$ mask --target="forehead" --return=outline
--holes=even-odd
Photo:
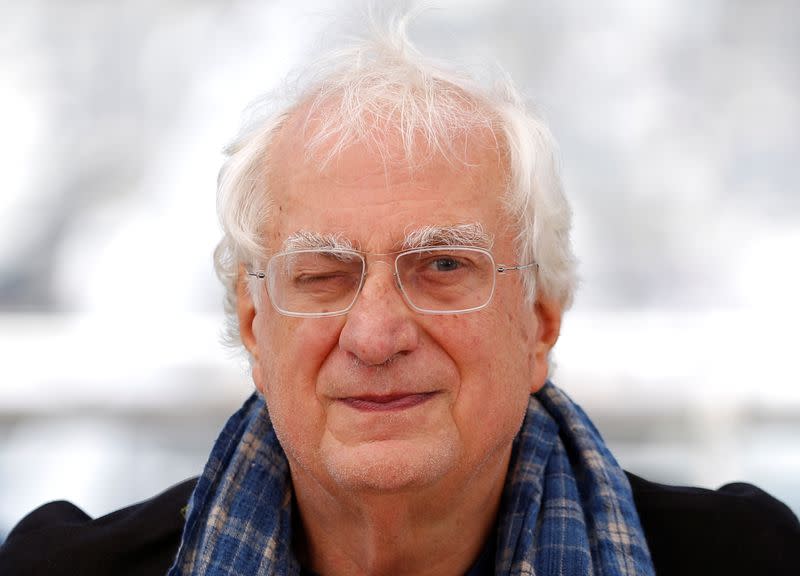
[[[373,139],[355,141],[333,154],[323,147],[309,155],[308,144],[313,125],[290,120],[276,136],[267,168],[269,174],[271,208],[269,243],[274,250],[288,237],[301,231],[337,234],[368,250],[383,250],[396,247],[410,234],[430,226],[445,227],[479,223],[493,238],[508,224],[503,207],[508,178],[505,157],[494,133],[488,129],[473,130],[451,143],[458,156],[429,149],[424,143],[416,144],[410,156],[399,134],[375,132]]]

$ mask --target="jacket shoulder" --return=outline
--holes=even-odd
[[[73,504],[63,501],[49,503],[31,512],[16,525],[0,548],[0,574],[19,576],[51,576],[80,574],[87,576],[163,575],[169,568],[179,545],[184,521],[183,512],[196,483],[196,478],[181,483],[150,499],[98,518],[93,519]]]
[[[740,483],[728,484],[716,490],[658,484],[628,473],[635,502],[658,576],[702,574],[750,575],[755,574],[769,574],[775,576],[800,574],[800,525],[797,518],[787,506],[762,490],[750,484]]]

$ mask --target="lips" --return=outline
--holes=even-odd
[[[359,396],[342,398],[340,401],[350,407],[360,411],[373,412],[405,410],[422,404],[434,396],[437,392],[429,392],[425,393],[418,393],[379,395],[363,395]]]

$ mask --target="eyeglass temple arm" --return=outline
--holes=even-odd
[[[538,263],[534,262],[522,265],[506,266],[501,264],[497,266],[497,273],[504,273],[510,271],[520,270],[527,269],[533,267],[538,267]]]

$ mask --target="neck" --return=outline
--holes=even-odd
[[[511,448],[506,453],[485,463],[466,483],[462,481],[458,484],[445,477],[433,485],[387,494],[371,492],[345,493],[335,487],[324,486],[304,472],[292,467],[292,477],[301,523],[294,544],[302,562],[317,573],[334,576],[341,574],[409,574],[430,576],[464,574],[476,560],[493,530],[501,500]]]

